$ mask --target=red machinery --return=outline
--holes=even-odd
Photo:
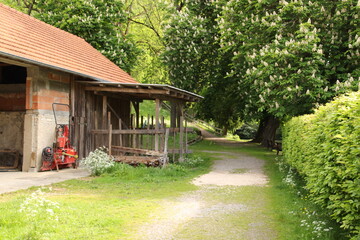
[[[70,139],[70,135],[69,124],[58,124],[54,107],[56,105],[60,105],[70,107],[66,104],[53,103],[53,110],[56,126],[56,142],[54,142],[53,148],[49,147],[44,148],[42,154],[42,166],[40,170],[44,171],[62,168],[71,167],[76,167],[76,161],[78,157],[77,153],[74,147],[71,146]]]

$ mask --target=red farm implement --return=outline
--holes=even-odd
[[[68,104],[53,103],[52,107],[56,126],[56,138],[53,147],[47,147],[43,149],[42,156],[42,166],[40,170],[43,171],[51,170],[55,169],[59,170],[59,168],[76,167],[76,161],[78,157],[76,149],[71,145],[70,140],[70,129],[69,127],[70,119],[67,124],[59,124],[58,121],[55,109],[55,106],[64,106],[70,108]]]

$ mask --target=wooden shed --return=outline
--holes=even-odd
[[[164,123],[159,114],[161,102],[166,101],[171,105],[171,133],[178,132],[185,133],[182,119],[184,103],[201,100],[200,96],[168,85],[140,84],[128,74],[114,64],[81,38],[51,26],[32,17],[0,4],[0,169],[8,169],[21,167],[23,171],[38,171],[41,165],[41,150],[47,146],[51,146],[55,138],[55,124],[52,107],[53,103],[69,104],[70,108],[60,106],[54,110],[60,117],[60,121],[70,121],[72,135],[71,138],[81,158],[87,156],[89,152],[100,146],[110,147],[110,151],[121,156],[131,154],[140,155],[147,150],[158,152],[163,149]],[[140,103],[144,100],[154,100],[156,108],[155,117],[142,121],[139,112]],[[141,140],[145,134],[153,137],[151,146],[144,145]],[[183,153],[185,146],[179,146],[174,152]],[[133,107],[134,115],[130,114]]]

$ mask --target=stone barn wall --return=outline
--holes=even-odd
[[[45,68],[34,67],[32,68],[28,68],[28,74],[26,88],[27,93],[26,106],[27,110],[25,115],[24,152],[23,171],[38,171],[41,166],[41,158],[43,147],[52,146],[55,139],[55,120],[53,115],[52,104],[55,103],[69,104],[70,92],[70,74],[63,73],[58,71],[52,70]],[[67,107],[57,106],[56,109],[59,123],[67,123],[69,118],[69,110]]]

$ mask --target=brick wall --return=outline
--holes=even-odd
[[[55,103],[69,104],[70,82],[70,75],[65,73],[55,71],[43,68],[39,68],[37,75],[32,77],[28,78],[28,82],[32,82],[31,84],[27,83],[27,88],[32,87],[32,91],[27,91],[32,93],[30,97],[29,101],[27,105],[28,109],[37,110],[52,110],[52,104]],[[68,111],[68,108],[62,107],[57,106],[56,111]]]
[[[25,101],[26,97],[25,96],[25,92],[21,93],[1,93],[0,91],[0,111],[24,111],[25,109]]]

